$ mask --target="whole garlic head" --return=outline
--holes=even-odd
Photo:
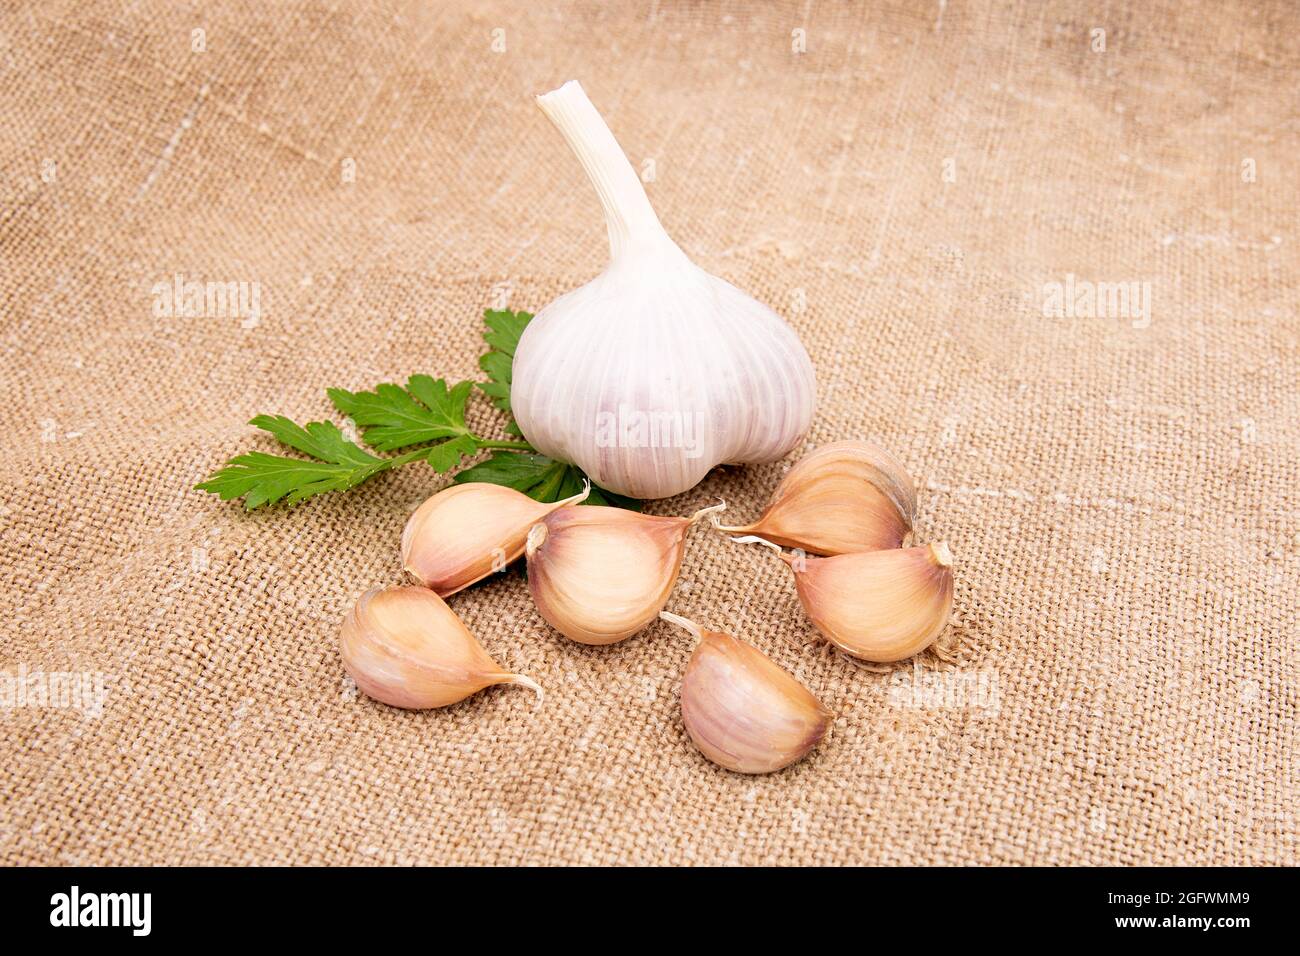
[[[525,436],[542,454],[578,465],[602,488],[638,498],[663,498],[689,490],[719,463],[764,463],[782,458],[802,441],[811,423],[815,399],[815,379],[811,361],[795,333],[773,310],[695,265],[668,236],[651,207],[640,180],[580,85],[574,81],[538,98],[538,104],[565,137],[597,190],[607,221],[612,259],[603,274],[545,307],[525,329],[514,356],[511,393],[512,411]]]

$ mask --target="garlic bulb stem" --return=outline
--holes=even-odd
[[[677,248],[665,232],[648,199],[641,181],[608,126],[577,81],[570,80],[557,89],[537,97],[538,105],[561,133],[575,154],[596,190],[605,215],[612,258],[617,259],[632,245],[650,245]]]

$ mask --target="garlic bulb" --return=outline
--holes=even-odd
[[[514,356],[511,395],[513,414],[526,437],[542,454],[580,466],[601,488],[640,498],[664,498],[689,490],[716,464],[773,462],[797,447],[810,426],[815,398],[814,372],[809,357],[792,329],[771,309],[693,264],[664,231],[636,174],[606,124],[576,81],[537,98],[540,106],[569,143],[599,195],[608,228],[612,259],[603,274],[545,307],[525,329]]]
[[[429,498],[411,515],[402,533],[401,552],[404,569],[418,581],[442,597],[446,597],[505,567],[523,553],[528,530],[540,519],[558,508],[584,500],[591,490],[588,484],[579,495],[553,503],[539,502],[520,492],[504,486],[479,481],[449,486]]]
[[[393,707],[416,709],[448,706],[494,684],[520,684],[533,690],[541,701],[542,689],[528,677],[506,672],[491,658],[445,602],[432,591],[415,586],[371,590],[362,596],[345,620],[340,633],[340,649],[345,667],[363,693]]]
[[[885,664],[910,657],[930,646],[946,626],[953,604],[952,554],[945,543],[899,549],[854,553],[818,558],[785,553],[773,543],[753,536],[733,539],[740,543],[761,543],[777,551],[794,572],[797,594],[808,618],[829,642],[856,658]]]
[[[911,532],[916,512],[915,484],[900,463],[890,453],[871,443],[860,441],[841,441],[822,446],[801,459],[780,482],[767,509],[755,523],[743,526],[718,526],[720,530],[757,535],[777,544],[814,554],[829,555],[900,547]]]
[[[664,606],[678,577],[688,529],[699,519],[726,506],[719,505],[701,510],[690,518],[649,516],[619,508],[595,506],[561,508],[547,516],[530,530],[526,546],[528,585],[538,611],[547,622],[569,638],[584,644],[603,645],[621,641],[646,627]]]
[[[729,770],[753,774],[773,772],[800,760],[824,738],[832,715],[802,684],[757,649],[725,633],[706,631],[687,619],[663,611],[659,617],[686,629],[700,641],[689,661],[681,685],[682,718],[693,742],[708,759]]]

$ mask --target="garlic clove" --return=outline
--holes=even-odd
[[[519,684],[533,689],[541,702],[542,690],[531,678],[506,672],[487,653],[441,597],[422,587],[405,586],[372,590],[363,595],[345,619],[340,633],[340,648],[344,666],[362,692],[383,703],[399,708],[420,709],[451,705],[493,684]]]
[[[681,686],[682,719],[693,742],[708,759],[727,769],[748,774],[768,773],[785,767],[804,757],[825,737],[832,715],[800,682],[757,649],[725,633],[704,630],[686,619],[663,611],[659,617],[687,629],[700,641],[687,665]]]
[[[689,518],[651,516],[616,508],[596,506],[562,508],[546,516],[529,531],[526,546],[528,585],[538,611],[549,624],[571,639],[585,644],[604,645],[621,641],[646,627],[664,606],[677,579],[683,557],[687,531],[699,519],[724,508],[725,504],[704,509]]]
[[[777,461],[799,445],[811,424],[816,389],[813,365],[794,330],[772,309],[693,263],[664,230],[648,200],[642,182],[580,84],[572,81],[538,98],[538,104],[567,141],[596,190],[605,214],[611,250],[610,264],[599,276],[544,307],[523,331],[512,362],[511,407],[523,434],[542,454],[580,466],[600,487],[638,498],[665,498],[690,490],[717,464]]]
[[[830,555],[901,547],[912,531],[916,510],[916,493],[912,479],[893,455],[876,445],[861,441],[841,441],[822,446],[800,460],[780,482],[766,510],[756,522],[742,526],[717,526],[723,531],[757,535],[774,543],[818,555]]]
[[[402,534],[401,553],[404,568],[416,580],[444,598],[504,568],[522,555],[529,527],[558,508],[584,500],[590,492],[589,483],[579,495],[553,503],[543,503],[509,487],[480,482],[450,485],[427,500],[410,516]]]
[[[832,644],[859,659],[886,664],[915,655],[931,645],[946,626],[953,604],[952,555],[945,542],[909,548],[845,554],[821,558],[781,554],[794,571],[797,594],[809,619]]]

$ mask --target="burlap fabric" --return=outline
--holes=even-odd
[[[104,3],[8,3],[0,17],[0,227],[5,453],[0,464],[0,666],[9,677],[0,760],[0,861],[11,863],[654,863],[1296,863],[1296,608],[1300,574],[1296,236],[1300,17],[1289,3],[736,4]],[[949,654],[875,673],[815,644],[784,569],[770,554],[694,532],[671,609],[751,639],[838,711],[831,738],[805,762],[771,777],[745,778],[707,764],[683,734],[676,693],[691,641],[665,624],[612,648],[578,647],[544,626],[514,571],[452,601],[492,655],[547,688],[543,709],[523,690],[497,687],[443,712],[398,712],[355,695],[336,652],[336,626],[359,592],[398,579],[397,541],[408,511],[440,485],[423,465],[296,508],[249,514],[189,488],[232,453],[276,446],[244,424],[256,412],[326,418],[325,386],[362,388],[417,372],[474,377],[482,309],[500,298],[534,311],[603,268],[606,236],[592,188],[530,97],[578,77],[637,166],[668,229],[699,263],[777,307],[801,333],[819,371],[820,405],[810,442],[869,437],[893,449],[919,478],[922,540],[948,539],[960,563]],[[159,315],[153,287],[183,279],[258,284],[261,317]],[[737,517],[755,515],[787,464],[720,472],[657,511],[681,514],[723,495]],[[1045,316],[1052,291],[1073,282],[1150,282],[1150,310],[1080,306]],[[103,676],[102,712],[14,696],[19,671],[38,684],[63,671]]]

